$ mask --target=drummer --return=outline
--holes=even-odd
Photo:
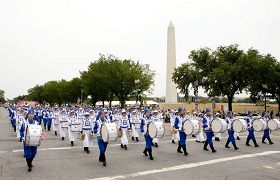
[[[204,117],[203,118],[203,126],[202,126],[205,130],[206,136],[206,140],[204,146],[204,148],[202,148],[206,151],[210,151],[207,149],[208,143],[213,153],[217,152],[216,151],[214,148],[212,138],[214,135],[214,134],[210,126],[212,120],[211,113],[210,109],[208,108],[206,108]]]
[[[71,125],[74,124],[78,124],[80,123],[75,115],[75,111],[73,110],[71,110],[68,118],[69,121],[68,122],[69,127],[68,128],[68,132],[69,140],[71,144],[71,146],[74,146],[74,142],[77,141],[78,132],[75,132],[71,131]]]
[[[81,135],[83,138],[82,137],[83,143],[84,151],[88,153],[88,154],[90,153],[89,146],[90,148],[93,144],[93,134],[92,129],[93,131],[93,126],[92,122],[89,118],[89,112],[86,112],[85,115],[84,119],[83,119]]]
[[[248,127],[248,134],[246,142],[246,146],[251,146],[249,143],[250,140],[252,140],[255,146],[255,147],[259,147],[259,146],[256,141],[254,133],[254,130],[252,125],[253,121],[252,112],[250,111],[248,111],[248,114],[246,118],[247,123]]]
[[[268,127],[264,130],[264,133],[262,139],[262,143],[266,144],[265,139],[268,139],[270,145],[275,144],[271,141],[270,136],[270,131]],[[263,115],[263,119],[266,123],[270,120],[270,116],[269,112],[264,112]]]
[[[106,160],[105,153],[107,148],[108,142],[104,142],[101,136],[101,127],[103,124],[108,122],[109,121],[105,118],[105,114],[103,110],[101,110],[100,112],[99,110],[98,117],[99,115],[98,121],[97,119],[94,125],[94,134],[98,135],[97,136],[97,140],[100,154],[99,157],[99,161],[103,163],[103,166],[106,166]]]
[[[240,134],[236,132],[233,134],[236,136],[236,140],[242,140],[240,138]],[[237,113],[235,112],[234,111],[233,116],[234,119],[237,118]]]
[[[235,150],[236,150],[240,149],[236,146],[234,135],[234,132],[232,128],[232,123],[234,119],[233,118],[232,113],[230,110],[227,115],[226,119],[225,119],[228,125],[228,138],[226,143],[225,148],[231,148],[228,146],[230,142],[233,144]]]
[[[136,140],[138,143],[139,139],[139,135],[138,130],[140,124],[140,120],[136,110],[134,110],[132,111],[131,120],[131,124],[132,136],[132,140]]]
[[[175,111],[172,109],[167,113],[169,113],[170,121],[170,125],[173,131],[175,121],[176,115]],[[171,141],[174,145],[175,143],[175,141],[177,141],[179,145],[180,141],[179,143],[179,132],[173,132],[172,137],[172,141]]]
[[[184,154],[186,157],[188,154],[188,153],[186,149],[186,138],[187,136],[183,129],[184,119],[184,111],[182,107],[179,107],[178,110],[178,116],[176,116],[174,125],[175,129],[177,129],[179,131],[180,141],[179,140],[177,151],[178,153],[182,153],[181,148],[183,148]]]
[[[199,121],[199,128],[200,128],[199,132],[196,136],[196,142],[203,143],[205,142],[205,138],[204,137],[202,125],[203,123],[203,115],[200,111],[198,114],[197,120]]]
[[[59,130],[59,119],[60,115],[57,105],[55,108],[54,106],[53,119],[53,124],[52,128],[56,136],[57,136],[57,134]]]
[[[140,129],[142,134],[143,132],[146,144],[146,146],[143,152],[145,156],[148,156],[149,153],[149,159],[152,160],[154,159],[152,155],[152,139],[148,133],[148,126],[151,121],[151,115],[150,110],[146,108],[144,111],[143,118],[142,117],[141,122]]]
[[[154,110],[152,115],[151,120],[155,122],[160,121],[160,116],[159,118],[158,111],[156,110]],[[157,149],[158,147],[158,140],[159,142],[158,138],[153,138],[152,143],[152,145],[156,147]]]
[[[121,144],[120,146],[126,150],[127,150],[128,141],[127,134],[128,125],[130,124],[127,113],[125,109],[122,109],[121,111],[121,115],[119,120],[118,123],[118,127],[119,131],[122,131]]]
[[[32,163],[32,162],[36,155],[37,151],[37,146],[27,146],[24,140],[23,144],[24,148],[24,157],[26,158],[27,166],[28,164],[28,169],[29,173],[31,171],[33,166]],[[23,139],[25,139],[26,133],[26,129],[27,125],[32,124],[37,124],[34,119],[34,111],[33,109],[29,109],[27,113],[27,122],[23,121],[20,131],[21,137]]]
[[[67,134],[68,128],[68,124],[67,126],[63,126],[63,123],[70,121],[68,119],[68,117],[66,113],[66,109],[63,109],[60,114],[59,118],[60,126],[60,136],[62,140],[64,140]]]

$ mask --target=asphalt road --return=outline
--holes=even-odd
[[[144,147],[143,136],[138,143],[130,141],[128,147],[127,151],[121,149],[118,142],[109,144],[106,152],[107,158],[107,166],[103,167],[98,161],[98,151],[96,139],[89,155],[84,153],[81,142],[76,143],[72,148],[68,140],[62,141],[52,133],[48,133],[48,139],[43,141],[35,158],[33,163],[34,167],[32,172],[28,172],[26,163],[23,157],[23,151],[22,144],[18,142],[9,121],[7,111],[1,108],[0,113],[0,180],[13,179],[82,179],[80,180],[97,178],[104,179],[149,179],[154,180],[171,179],[175,180],[196,179],[237,179],[241,180],[260,179],[280,179],[280,131],[273,132],[271,137],[275,144],[271,145],[261,143],[261,133],[256,133],[257,141],[260,145],[258,148],[245,146],[245,140],[246,132],[237,143],[240,149],[236,151],[232,148],[228,149],[224,148],[225,140],[228,134],[223,134],[223,139],[219,142],[214,142],[217,153],[206,152],[202,150],[203,144],[197,143],[192,137],[188,137],[187,147],[189,155],[186,157],[176,152],[177,146],[171,143],[171,135],[167,131],[167,135],[160,139],[159,148],[153,148],[154,161],[150,160],[142,154]]]

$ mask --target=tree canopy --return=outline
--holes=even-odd
[[[208,48],[204,48],[191,51],[189,56],[190,62],[186,63],[175,69],[175,73],[173,75],[173,79],[183,95],[188,96],[190,85],[196,80],[198,81],[198,85],[204,88],[206,93],[211,97],[220,96],[226,96],[228,99],[228,105],[230,112],[232,109],[232,104],[234,95],[246,90],[251,93],[252,98],[261,93],[271,93],[274,98],[279,97],[279,68],[279,63],[275,58],[270,55],[261,55],[256,49],[250,49],[246,52],[240,49],[238,45],[234,44],[235,45],[223,46],[219,46],[215,51]]]

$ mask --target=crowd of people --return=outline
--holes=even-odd
[[[161,110],[155,107],[142,109],[138,108],[128,108],[124,109],[118,108],[95,108],[87,106],[63,107],[54,106],[54,107],[37,106],[32,108],[28,106],[20,107],[16,105],[10,105],[8,108],[12,126],[16,134],[18,141],[23,143],[24,153],[29,171],[31,171],[33,166],[32,162],[36,155],[38,145],[33,146],[26,143],[26,127],[35,124],[40,125],[44,132],[48,132],[60,137],[61,141],[68,139],[70,146],[74,146],[77,141],[81,139],[83,144],[84,152],[89,154],[95,138],[96,138],[99,149],[99,161],[106,167],[106,158],[105,154],[109,141],[102,140],[101,128],[103,124],[110,123],[116,123],[118,134],[121,139],[120,147],[127,151],[129,143],[127,134],[131,132],[131,140],[138,142],[140,135],[144,135],[145,143],[143,154],[153,161],[152,147],[158,148],[160,143],[158,137],[151,137],[148,130],[150,122],[164,122],[167,117],[170,119],[170,132],[172,135],[170,140],[173,144],[178,143],[177,152],[186,156],[188,155],[186,143],[187,139],[187,135],[184,130],[184,123],[189,120],[197,120],[199,123],[199,131],[195,134],[191,135],[196,138],[196,142],[203,143],[203,150],[209,151],[208,144],[212,152],[216,152],[212,138],[216,141],[220,141],[221,133],[214,133],[211,127],[211,122],[215,117],[224,118],[227,123],[228,138],[224,148],[230,148],[229,144],[232,143],[235,150],[239,149],[236,144],[236,139],[240,141],[239,133],[233,132],[232,123],[237,117],[237,113],[229,112],[224,116],[220,113],[214,113],[208,108],[201,112],[189,111],[181,107],[165,110]],[[249,142],[252,140],[255,147],[259,146],[256,141],[252,124],[253,122],[252,112],[249,111],[245,118],[248,128],[248,133],[246,145],[250,146]],[[263,135],[262,142],[263,144],[267,138],[270,144],[274,144],[270,137],[270,130],[266,128]],[[270,113],[264,112],[261,117],[266,121],[272,118]]]

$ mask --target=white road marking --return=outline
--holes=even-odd
[[[160,169],[151,170],[138,172],[130,174],[120,175],[117,176],[103,177],[91,179],[88,180],[107,180],[124,179],[136,177],[143,176],[151,174],[160,173],[166,172],[192,168],[202,166],[219,163],[224,162],[226,162],[240,159],[257,157],[258,156],[264,156],[272,154],[280,153],[280,151],[264,151],[266,152],[252,154],[248,154],[235,156],[224,158],[217,159],[206,161],[194,163],[185,164],[176,166],[168,167]]]
[[[80,148],[83,148],[83,146],[76,146],[72,147],[66,146],[68,147],[60,147],[44,148],[38,148],[38,151],[46,151],[50,150],[48,151],[57,150],[68,150]],[[129,145],[134,145],[145,144],[145,142],[139,142],[135,143],[129,143]],[[19,150],[14,150],[11,152],[15,153],[19,152],[23,152],[23,149],[17,149]],[[112,147],[118,146],[121,144],[110,144],[107,146]],[[158,143],[167,143],[172,141],[170,140],[166,140],[168,141],[161,141]],[[187,142],[194,141],[196,141],[196,139],[187,139]],[[221,139],[226,139],[229,137],[221,137]],[[99,146],[93,145],[95,146],[91,146],[95,148]],[[248,137],[246,136],[239,136],[242,137]]]

